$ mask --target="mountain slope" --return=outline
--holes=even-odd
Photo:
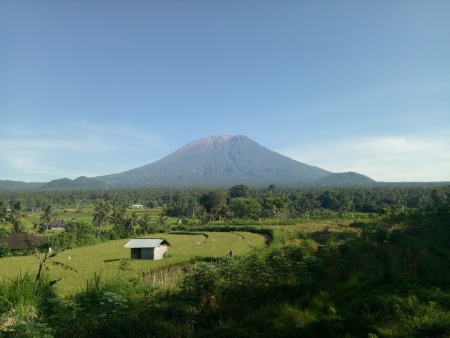
[[[23,191],[36,190],[41,188],[45,183],[32,182],[30,183],[18,181],[6,180],[0,180],[0,191]]]
[[[59,179],[53,180],[46,184],[41,187],[42,190],[53,190],[76,189],[101,189],[106,188],[106,184],[94,179],[81,176],[74,180],[66,178]]]
[[[359,174],[355,172],[346,172],[344,173],[333,173],[329,175],[322,179],[318,182],[320,185],[337,187],[342,186],[371,186],[377,184],[377,182],[368,177],[364,175]]]
[[[264,147],[244,136],[219,135],[209,137],[190,143],[162,159],[151,164],[121,173],[96,177],[95,179],[106,183],[112,187],[138,186],[191,187],[228,187],[235,184],[245,184],[253,186],[266,186],[273,184],[280,186],[298,186],[313,185],[331,173],[325,170],[296,161],[272,151]]]

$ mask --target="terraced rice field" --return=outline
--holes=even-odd
[[[147,274],[154,277],[155,273],[163,269],[182,265],[196,258],[217,258],[226,256],[232,251],[234,256],[245,255],[257,248],[265,247],[265,239],[261,235],[245,232],[207,232],[200,234],[162,234],[153,237],[163,237],[171,244],[165,258],[157,261],[143,260],[130,260],[130,250],[123,247],[129,239],[110,241],[96,245],[72,249],[57,253],[52,261],[64,263],[78,272],[47,264],[50,270],[51,278],[56,279],[63,278],[56,284],[57,292],[62,295],[72,293],[84,288],[88,279],[96,273],[101,275],[102,280],[110,279],[116,277],[127,280]],[[39,263],[38,259],[32,255],[23,257],[16,257],[0,258],[0,279],[10,278],[20,273],[30,272],[34,275],[37,271]],[[161,284],[161,279],[157,280]]]

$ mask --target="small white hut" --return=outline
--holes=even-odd
[[[135,238],[137,239],[132,239],[123,247],[131,249],[131,259],[139,259],[158,260],[162,259],[164,254],[167,250],[170,245],[168,241],[162,238]]]

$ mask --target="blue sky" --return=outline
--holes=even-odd
[[[355,171],[379,181],[450,181],[450,1],[444,1],[205,1],[24,1],[0,1],[0,179],[41,182],[64,177],[95,176],[120,172],[154,162],[192,141],[217,134],[243,134],[264,146],[299,161],[335,172]]]

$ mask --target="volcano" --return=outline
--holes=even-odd
[[[103,182],[110,187],[229,187],[236,184],[242,184],[259,187],[272,185],[297,187],[314,185],[332,173],[323,169],[296,161],[266,148],[245,136],[241,135],[219,135],[204,138],[190,143],[171,154],[153,163],[121,173],[95,177],[95,180]]]

